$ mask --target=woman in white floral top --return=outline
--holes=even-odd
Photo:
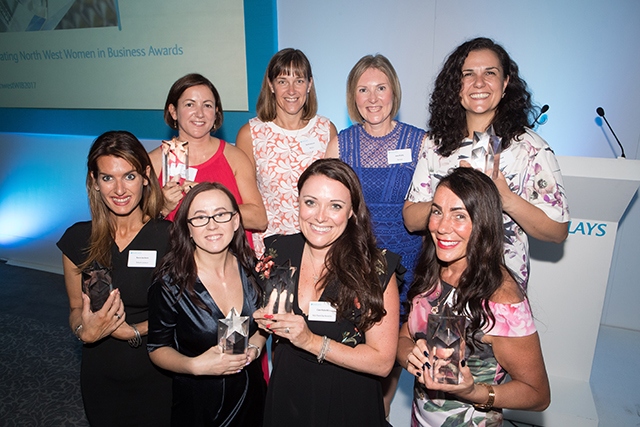
[[[500,155],[492,177],[500,193],[503,205],[504,237],[504,249],[506,264],[522,287],[526,289],[529,273],[528,235],[543,241],[562,242],[568,235],[569,213],[561,174],[555,155],[547,143],[531,129],[537,109],[533,107],[526,83],[519,75],[518,66],[501,46],[486,38],[477,38],[462,44],[449,56],[436,80],[430,103],[429,137],[422,146],[403,212],[405,224],[410,231],[424,230],[434,191],[440,179],[459,166],[470,166],[473,149],[489,141],[489,134],[494,134],[501,138]]]
[[[538,336],[526,295],[504,263],[500,194],[492,180],[482,172],[469,168],[458,168],[440,182],[434,196],[428,221],[428,228],[431,238],[427,237],[416,270],[413,285],[408,294],[411,308],[408,320],[401,329],[398,344],[397,361],[415,377],[412,417],[412,426],[502,426],[502,408],[541,411],[550,404],[550,389]],[[466,318],[465,332],[466,338],[460,348],[458,384],[440,383],[432,379],[433,371],[444,363],[454,363],[429,348],[426,342],[429,316],[446,310]]]

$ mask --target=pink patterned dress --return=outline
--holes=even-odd
[[[283,129],[273,122],[263,122],[257,118],[252,118],[249,122],[253,145],[253,153],[256,165],[257,184],[268,216],[268,229],[263,233],[253,233],[255,253],[259,256],[264,252],[263,238],[277,234],[287,235],[299,233],[298,210],[298,196],[297,185],[298,179],[304,170],[317,159],[323,158],[330,138],[331,123],[327,118],[316,115],[304,128],[296,130]]]
[[[502,411],[493,409],[487,412],[476,410],[472,404],[459,401],[455,396],[443,392],[426,389],[423,385],[415,380],[411,427],[427,426],[434,427],[439,426],[498,427],[503,425]],[[503,337],[523,337],[536,333],[536,328],[527,299],[515,304],[502,304],[489,301],[489,307],[495,318],[495,324],[485,328],[477,337],[481,340],[482,334]],[[455,291],[451,292],[451,285],[441,282],[436,290],[429,295],[423,294],[417,296],[412,300],[408,323],[409,332],[414,339],[423,338],[427,327],[427,319],[432,307],[452,302]],[[468,348],[465,357],[475,381],[497,385],[504,382],[507,372],[498,364],[491,346],[487,344],[470,356]]]

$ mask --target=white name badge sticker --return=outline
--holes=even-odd
[[[127,266],[129,267],[156,268],[157,251],[153,250],[130,250],[128,260]]]
[[[190,181],[195,181],[196,176],[198,171],[198,169],[191,167],[187,169],[185,178]]]
[[[308,154],[311,153],[322,150],[322,147],[320,143],[321,142],[316,139],[312,139],[304,138],[306,139],[301,139],[299,142],[304,153]]]
[[[403,149],[391,150],[387,151],[388,164],[393,164],[412,163],[412,153],[410,148],[405,148],[407,149]]]
[[[308,320],[313,321],[332,322],[336,322],[337,313],[336,309],[328,302],[324,301],[311,301],[309,304],[309,313]]]

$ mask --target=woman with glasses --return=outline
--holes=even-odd
[[[250,318],[248,346],[243,354],[228,354],[219,343],[218,321],[228,316],[234,309],[241,316],[250,316],[259,307],[260,293],[251,273],[254,263],[253,252],[246,238],[238,204],[230,191],[220,183],[201,183],[193,188],[185,197],[175,216],[170,241],[170,249],[156,273],[155,280],[149,291],[150,316],[148,350],[152,361],[159,366],[174,373],[173,387],[172,426],[261,426],[266,386],[258,359],[267,339],[258,329],[255,322]]]
[[[111,131],[103,134],[95,140],[88,154],[86,184],[92,221],[79,222],[68,228],[57,244],[63,254],[64,277],[70,305],[69,323],[77,338],[83,342],[80,378],[83,402],[87,419],[92,426],[168,426],[170,421],[171,379],[150,362],[146,349],[148,322],[147,290],[151,283],[153,270],[167,250],[170,222],[156,219],[162,205],[162,194],[146,150],[135,136],[126,131]],[[83,292],[83,280],[87,283],[103,283],[105,292],[89,292],[91,297]],[[109,293],[109,283],[113,289]]]

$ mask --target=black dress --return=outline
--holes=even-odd
[[[326,361],[320,365],[317,361],[317,355],[309,353],[294,346],[286,339],[280,337],[274,340],[273,357],[273,368],[270,379],[265,410],[264,426],[323,427],[360,426],[365,427],[386,426],[380,377],[343,368]],[[320,335],[353,347],[365,343],[365,335],[356,327],[359,316],[358,310],[354,308],[354,315],[347,319],[340,317],[334,322],[309,321],[298,305],[298,287],[299,274],[304,245],[304,240],[301,234],[285,236],[274,236],[264,240],[268,252],[270,248],[275,250],[275,263],[280,265],[289,260],[297,269],[293,279],[296,283],[293,307],[294,313],[305,317],[309,329],[315,334]],[[384,280],[385,286],[400,261],[398,256],[387,251],[388,272]],[[328,296],[337,295],[337,286],[328,285],[319,300],[326,301]]]
[[[184,374],[174,374],[173,395],[172,425],[177,427],[188,426],[261,427],[266,385],[263,375],[260,357],[237,374],[216,376],[196,376]],[[155,282],[149,290],[149,335],[148,348],[150,352],[164,346],[172,347],[186,356],[193,357],[200,355],[218,343],[218,319],[226,317],[199,279],[194,286],[196,293],[212,313],[196,306],[184,293],[180,298],[178,286],[161,281]],[[239,263],[240,274],[242,281],[244,301],[240,315],[250,317],[257,308],[260,300],[259,293],[250,282]],[[249,337],[257,331],[257,325],[251,316],[250,323]]]
[[[86,415],[92,426],[169,426],[171,398],[171,377],[151,363],[146,350],[147,336],[143,337],[142,345],[136,348],[130,347],[127,341],[118,340],[109,336],[95,343],[83,345],[81,368],[81,388]],[[127,323],[140,323],[148,319],[147,290],[151,283],[153,267],[128,267],[129,252],[133,250],[155,251],[157,264],[167,251],[169,222],[162,220],[152,220],[147,222],[127,247],[121,253],[114,241],[111,252],[113,287],[119,289],[125,308]],[[79,222],[68,228],[57,244],[61,251],[77,266],[85,262],[91,231],[91,222]]]

